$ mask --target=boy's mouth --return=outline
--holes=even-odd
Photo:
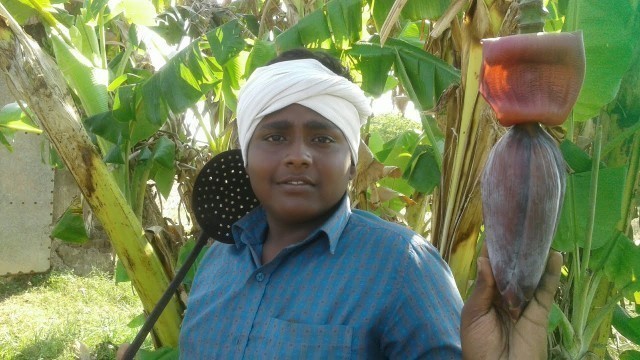
[[[300,176],[289,176],[279,181],[279,184],[288,185],[298,186],[309,185],[313,186],[314,185],[312,181],[308,177]]]

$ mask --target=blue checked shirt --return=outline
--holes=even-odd
[[[431,245],[410,230],[358,210],[351,211],[346,195],[336,213],[305,240],[284,250],[266,266],[261,264],[261,252],[267,229],[263,208],[257,208],[235,224],[232,230],[236,245],[216,243],[209,249],[199,267],[189,299],[180,337],[180,359],[368,359],[461,359],[459,328],[462,303],[447,265]]]

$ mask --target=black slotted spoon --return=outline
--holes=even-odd
[[[151,312],[134,340],[124,353],[123,360],[132,360],[150,331],[202,250],[209,238],[228,244],[234,243],[231,231],[231,225],[241,218],[259,204],[254,194],[244,167],[241,151],[237,149],[223,152],[210,159],[200,171],[194,183],[192,198],[192,209],[197,222],[202,230],[200,235],[192,251],[169,285],[167,289]]]

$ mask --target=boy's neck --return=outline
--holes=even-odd
[[[303,241],[313,232],[323,225],[337,210],[340,207],[343,200],[340,200],[330,209],[320,216],[305,222],[291,222],[286,219],[280,219],[272,216],[267,212],[266,217],[268,225],[267,235],[263,244],[262,253],[262,264],[265,265],[272,260],[285,248]]]
[[[269,226],[266,238],[262,250],[262,264],[265,265],[272,260],[285,248],[298,243],[301,242],[308,237],[311,232],[318,228],[321,225],[316,223],[310,224],[302,224],[299,226],[291,226],[291,224],[279,224],[269,220]]]

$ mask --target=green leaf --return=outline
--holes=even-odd
[[[13,148],[11,144],[13,141],[13,133],[5,133],[5,130],[4,130],[0,128],[0,144],[4,145],[7,149],[9,152],[13,152]]]
[[[598,114],[601,108],[612,101],[615,97],[619,89],[622,77],[629,67],[632,57],[633,49],[638,43],[640,28],[640,22],[633,19],[637,15],[629,0],[591,1],[569,0],[568,5],[568,13],[563,31],[572,31],[579,30],[583,31],[586,59],[586,69],[585,80],[574,110],[574,119],[578,121],[584,121]]]
[[[199,42],[195,41],[177,54],[161,69],[147,80],[141,87],[136,87],[136,98],[139,103],[136,108],[136,120],[142,119],[158,128],[163,125],[167,118],[169,109],[175,113],[181,113],[201,99],[204,93],[210,90],[214,82],[218,81],[206,60],[200,51]],[[149,136],[148,132],[144,131],[138,136]],[[143,129],[147,128],[145,123]]]
[[[181,113],[200,99],[203,94],[196,79],[191,72],[191,70],[182,63],[171,63],[170,66],[163,68],[160,78],[162,79],[161,83],[162,95],[170,109],[175,113]]]
[[[176,268],[181,268],[195,247],[196,241],[192,239],[190,239],[180,248],[177,261]],[[198,255],[198,256],[192,266],[187,273],[182,283],[186,285],[191,285],[192,283],[199,265],[206,252],[208,247],[206,245]]]
[[[622,352],[619,357],[619,360],[640,360],[640,351],[634,350],[627,350],[623,352]]]
[[[259,32],[259,26],[260,26],[258,18],[255,15],[251,14],[242,14],[242,20],[243,20],[246,27],[252,35],[257,36]]]
[[[362,0],[347,0],[345,1],[330,1],[327,5],[327,15],[329,19],[329,23],[336,47],[343,49],[349,48],[352,44],[357,42],[360,38],[362,26]]]
[[[90,0],[92,1],[87,1],[88,5],[89,6],[85,5],[84,9],[85,8],[87,12],[86,15],[86,19],[89,20],[95,20],[104,9],[105,9],[109,2],[109,0]],[[115,4],[118,1],[114,1]]]
[[[250,53],[247,60],[244,77],[249,77],[253,72],[253,71],[259,67],[266,65],[269,61],[277,56],[276,47],[274,42],[268,41],[264,41],[259,39],[256,40]]]
[[[164,347],[156,350],[152,350],[140,349],[137,355],[137,359],[142,360],[179,360],[179,353],[178,349]]]
[[[135,85],[124,85],[119,87],[116,92],[113,107],[113,113],[114,119],[120,122],[125,123],[129,123],[135,119],[135,112],[134,108],[135,100]],[[127,134],[126,138],[129,138],[129,135]]]
[[[175,173],[176,175],[176,167],[166,168],[163,166],[156,166],[154,165],[151,177],[155,182],[158,190],[165,199],[168,198],[174,183]]]
[[[49,149],[48,154],[49,152],[49,157],[48,161],[51,167],[57,169],[62,169],[66,168],[62,160],[53,146],[49,145]]]
[[[152,26],[156,24],[155,22],[156,12],[155,8],[151,2],[147,0],[121,0],[115,2],[115,6],[110,10],[114,13],[118,13],[122,12],[127,20],[132,23],[135,24],[147,26]],[[110,2],[110,4],[114,2]]]
[[[574,251],[576,242],[582,248],[585,239],[590,206],[589,201],[591,171],[568,175],[567,180],[567,186],[560,219],[552,247],[560,251]],[[592,250],[598,249],[611,240],[616,230],[616,226],[621,217],[622,191],[626,178],[626,168],[605,168],[600,170],[599,175],[596,202],[595,222],[593,231]]]
[[[118,258],[116,263],[115,278],[115,282],[118,283],[124,282],[128,282],[131,280],[121,260]]]
[[[115,144],[114,145],[110,147],[103,159],[104,163],[117,164],[123,164],[125,163],[124,158],[125,155],[124,146]]]
[[[354,61],[356,69],[360,71],[362,76],[362,82],[361,87],[363,91],[376,97],[380,96],[385,90],[385,85],[389,77],[389,73],[395,59],[395,53],[392,49],[374,44],[366,43],[354,44],[351,50],[348,51],[348,54]]]
[[[572,325],[569,321],[566,316],[554,301],[551,308],[547,329],[547,333],[552,334],[556,329],[558,329],[562,339],[573,339],[575,334]]]
[[[408,167],[417,143],[418,135],[413,131],[405,131],[392,140],[385,144],[383,151],[375,154],[377,158],[387,166],[395,166],[399,168],[404,172]],[[384,178],[379,181],[380,185],[384,186],[408,196],[413,193],[413,187],[409,185],[408,181],[402,178]]]
[[[161,127],[161,125],[154,124],[150,122],[143,112],[141,112],[140,115],[136,115],[136,120],[130,123],[131,128],[130,135],[130,143],[134,144],[142,140],[147,139],[156,133]]]
[[[435,20],[441,16],[448,7],[451,1],[449,0],[431,0],[427,1],[421,0],[408,0],[404,6],[401,13],[401,18],[412,21],[428,19],[431,20]],[[394,2],[393,0],[368,0],[368,3],[372,3],[372,10],[374,22],[377,30],[380,30],[389,13]]]
[[[416,191],[427,194],[431,193],[435,187],[440,184],[440,172],[434,153],[433,147],[425,145],[418,145],[415,150],[409,163],[408,169],[404,172],[403,177]]]
[[[402,85],[410,95],[411,99],[419,110],[425,111],[434,108],[441,94],[451,85],[460,81],[460,72],[455,68],[423,50],[401,40],[395,39],[388,39],[384,46],[392,49],[396,52],[395,71]],[[379,39],[375,37],[372,42],[379,43]]]
[[[38,13],[28,2],[28,0],[0,0],[0,2],[20,25],[25,25],[26,22],[31,18],[38,15]]]
[[[135,138],[139,140],[147,138],[163,125],[168,116],[168,107],[167,102],[163,96],[162,85],[166,86],[163,82],[163,68],[161,72],[157,73],[150,78],[140,87],[136,87],[136,118],[137,130],[135,123],[131,136],[133,143]],[[134,136],[134,129],[139,131]],[[153,125],[153,131],[148,125]],[[149,132],[140,130],[148,130],[152,132]],[[174,84],[168,84],[170,87]],[[170,66],[168,63],[165,67]]]
[[[563,314],[562,312],[556,303],[553,303],[549,314],[549,318],[547,330],[548,333],[552,333],[558,326],[562,320]]]
[[[387,165],[392,165],[396,166],[400,165],[398,158],[402,154],[406,154],[404,161],[401,162],[403,170],[410,159],[410,154],[412,154],[418,141],[418,135],[413,131],[404,131],[385,143],[382,151],[375,153],[376,158]]]
[[[146,319],[146,318],[143,312],[133,318],[127,325],[127,327],[132,328],[138,328],[142,326],[143,326],[144,323]]]
[[[416,22],[408,22],[397,37],[397,38],[406,42],[410,44],[415,47],[420,47],[424,46],[424,41],[422,38],[422,31],[421,29],[424,25],[421,20]]]
[[[299,20],[299,22],[276,37],[275,42],[279,52],[306,46],[314,48],[329,47],[331,38],[331,32],[329,28],[327,20],[322,9],[318,9]]]
[[[372,153],[376,154],[382,151],[384,150],[384,140],[379,133],[371,133],[369,139],[368,145]],[[376,157],[379,161],[379,157],[376,155]]]
[[[599,271],[600,266],[604,266],[604,272],[607,277],[614,285],[616,289],[623,291],[623,294],[631,295],[634,292],[640,290],[640,283],[637,278],[640,273],[640,247],[638,246],[623,233],[617,232],[610,246],[603,247],[592,252],[592,260],[590,264],[592,264],[593,271]]]
[[[191,239],[184,243],[184,244],[179,250],[176,266],[176,270],[177,269],[181,268],[193,250],[195,246],[195,240]],[[187,285],[191,285],[193,281],[197,267],[198,266],[192,266],[187,273],[182,281],[183,284]]]
[[[153,161],[163,167],[168,168],[173,168],[175,159],[176,144],[167,137],[165,136],[160,137],[155,145],[153,153]]]
[[[128,80],[128,74],[122,74],[116,78],[109,84],[107,89],[111,92],[116,90]]]
[[[590,171],[592,167],[592,162],[590,156],[572,142],[568,140],[565,140],[561,142],[559,147],[562,153],[565,160],[569,166],[574,172],[578,173]]]
[[[612,320],[612,324],[620,334],[637,345],[640,345],[640,317],[637,316],[633,317],[629,315],[625,309],[624,309],[619,305],[614,309]]]
[[[235,113],[237,106],[237,93],[240,87],[239,82],[241,75],[242,77],[240,60],[236,58],[227,63],[223,68],[223,77],[221,85],[221,89],[225,104],[231,111]]]
[[[0,129],[7,129],[13,131],[22,131],[39,134],[43,132],[35,125],[28,116],[25,115],[17,102],[15,102],[6,105],[0,109]]]
[[[224,66],[227,62],[238,55],[245,48],[246,44],[244,40],[243,32],[244,28],[237,20],[233,20],[207,33],[206,36],[210,46],[213,55],[220,66]]]
[[[69,28],[72,43],[76,49],[80,51],[82,55],[88,59],[94,64],[100,64],[100,51],[95,26],[83,23],[82,22],[82,17],[78,17],[77,25]]]
[[[553,1],[548,1],[546,4],[546,8],[549,13],[545,19],[544,32],[560,32],[564,24],[564,19],[562,15],[558,11],[556,3]]]
[[[150,177],[150,174],[154,164],[152,160],[153,154],[146,145],[139,148],[135,161],[130,179],[129,186],[130,190],[129,197],[131,206],[137,214],[141,214],[143,211],[143,205],[145,196],[145,192],[147,188],[147,183]]]
[[[108,78],[108,74],[106,70],[95,66],[81,53],[76,49],[69,46],[56,33],[51,33],[51,40],[58,65],[67,82],[71,88],[78,97],[87,115],[91,116],[108,111],[108,96],[107,92]]]
[[[113,111],[106,111],[106,112],[95,115],[85,119],[84,124],[88,131],[109,141],[115,144],[121,143],[129,137],[129,124],[127,123],[121,122],[116,119]]]
[[[372,16],[376,29],[379,33],[393,5],[394,1],[388,0],[390,1],[380,0],[367,0],[367,1],[371,7],[372,11]]]
[[[451,0],[432,0],[428,1],[420,0],[408,0],[402,10],[402,16],[410,20],[422,20],[424,19],[435,20],[439,18],[449,6]]]
[[[52,231],[51,236],[66,242],[71,243],[82,244],[89,240],[85,227],[82,212],[70,207],[65,212],[57,223]]]

